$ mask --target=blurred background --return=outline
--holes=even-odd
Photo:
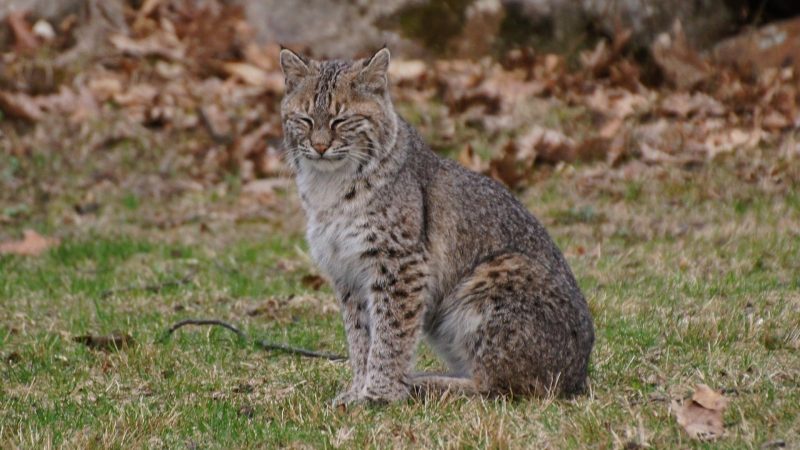
[[[800,97],[800,2],[793,0],[240,0],[0,0],[0,448],[201,448],[346,448],[363,443],[379,448],[411,447],[564,448],[686,448],[698,428],[672,413],[700,381],[732,398],[728,412],[716,411],[714,434],[727,433],[720,448],[784,448],[800,443],[797,408],[800,403]],[[518,402],[448,398],[334,417],[327,403],[350,375],[346,365],[262,352],[222,330],[183,329],[167,342],[159,338],[172,323],[185,318],[217,318],[235,323],[254,338],[340,353],[347,351],[336,299],[310,260],[303,235],[303,215],[282,152],[279,107],[285,84],[277,62],[280,44],[315,58],[364,58],[386,44],[393,54],[389,75],[396,107],[421,133],[435,151],[506,184],[549,230],[573,269],[589,303],[598,333],[591,369],[591,395],[570,401]],[[444,369],[424,345],[417,365],[426,371]]]
[[[71,155],[63,163],[73,169],[86,168],[85,159],[131,141],[148,148],[146,159],[159,159],[157,173],[188,174],[193,181],[214,183],[230,175],[244,182],[281,173],[278,103],[284,84],[275,60],[280,44],[315,57],[362,57],[387,44],[393,52],[392,78],[399,107],[439,151],[455,156],[473,169],[489,173],[513,187],[532,180],[535,166],[577,161],[602,161],[614,166],[632,158],[650,163],[705,164],[719,154],[768,144],[791,156],[798,152],[793,136],[800,122],[797,109],[797,76],[800,60],[800,4],[789,0],[393,0],[389,1],[165,0],[4,0],[0,6],[0,145],[3,166],[0,220],[7,222],[35,211],[37,199],[53,187],[33,187],[8,171],[32,172],[28,158],[40,151]],[[116,168],[98,169],[95,178],[111,177]],[[149,181],[143,189],[157,189]]]

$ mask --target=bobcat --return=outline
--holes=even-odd
[[[500,184],[433,153],[414,128],[395,113],[388,83],[389,52],[385,47],[368,59],[315,61],[283,48],[279,56],[287,87],[281,110],[287,160],[293,171],[307,221],[306,235],[314,261],[331,282],[340,301],[353,375],[351,386],[336,397],[333,404],[398,401],[412,394],[450,390],[471,394],[518,395],[576,394],[584,391],[594,336],[592,320],[585,300],[566,261],[541,224]],[[412,373],[415,350],[422,335],[449,366],[448,374]]]

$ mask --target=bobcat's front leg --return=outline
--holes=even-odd
[[[347,337],[349,360],[353,375],[352,381],[349,387],[337,395],[333,402],[334,405],[345,405],[357,401],[362,395],[366,381],[367,365],[370,343],[368,310],[367,299],[348,291],[339,294],[345,331]]]
[[[388,402],[402,399],[408,396],[409,390],[407,377],[412,368],[414,355],[421,330],[424,311],[427,280],[424,257],[421,252],[410,252],[388,257],[376,257],[376,274],[370,287],[369,308],[371,331],[371,342],[367,365],[367,373],[363,399],[372,402]]]

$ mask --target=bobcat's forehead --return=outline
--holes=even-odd
[[[318,113],[331,112],[331,108],[336,106],[335,101],[342,100],[343,88],[342,84],[348,85],[351,78],[347,76],[352,64],[344,61],[326,61],[321,64],[318,76],[316,78],[312,98],[310,99],[313,110]]]
[[[341,113],[345,110],[355,114],[372,115],[380,112],[381,108],[372,100],[361,93],[357,88],[357,74],[363,63],[359,61],[330,60],[330,61],[313,62],[312,76],[306,78],[285,104],[286,110],[297,111],[302,111],[312,116],[331,117]]]

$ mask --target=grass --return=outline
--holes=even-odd
[[[289,191],[255,209],[266,214],[254,215],[234,181],[205,192],[189,191],[159,199],[138,188],[100,189],[92,198],[103,206],[96,214],[76,215],[71,205],[82,200],[80,188],[68,186],[45,202],[23,183],[16,197],[5,193],[0,204],[7,221],[0,238],[9,239],[27,227],[61,237],[62,244],[39,257],[0,256],[0,448],[125,448],[134,447],[243,448],[305,447],[588,448],[754,448],[780,440],[790,447],[800,444],[800,205],[795,184],[740,181],[737,161],[723,162],[692,171],[657,167],[604,170],[602,176],[591,166],[553,172],[519,195],[550,230],[569,260],[590,303],[597,332],[589,394],[575,399],[490,399],[449,396],[378,407],[361,407],[341,413],[328,405],[350,376],[346,364],[262,352],[224,330],[186,327],[164,340],[164,330],[183,317],[218,318],[236,323],[256,338],[342,353],[346,351],[341,323],[329,287],[317,291],[302,281],[313,269],[304,246],[296,197]],[[724,390],[732,402],[724,417],[727,436],[712,445],[689,440],[670,413],[670,401],[685,398],[699,381]],[[136,345],[117,351],[95,351],[72,341],[76,335],[130,333]],[[29,162],[19,160],[2,171],[4,179],[16,178]],[[441,367],[429,349],[421,348],[418,366]],[[60,162],[35,159],[41,174]],[[164,217],[184,217],[199,210],[196,220],[163,221]],[[75,164],[86,175],[92,168]]]

